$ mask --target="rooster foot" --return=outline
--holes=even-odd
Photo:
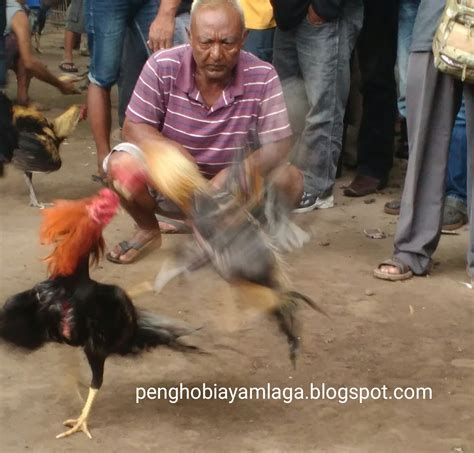
[[[30,207],[35,207],[41,209],[49,208],[54,206],[54,203],[50,203],[34,202],[30,202]]]
[[[85,433],[89,439],[93,439],[88,429],[87,424],[87,419],[80,417],[77,419],[69,419],[63,422],[64,426],[72,428],[56,436],[57,439],[63,438],[71,435],[80,431]]]

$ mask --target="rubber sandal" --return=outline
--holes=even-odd
[[[162,234],[192,234],[192,228],[182,221],[170,218],[157,214],[155,214],[156,219],[160,222],[166,223],[171,225],[177,228],[172,230],[166,229],[162,229],[160,226],[160,230]]]
[[[409,279],[413,277],[413,273],[409,267],[401,261],[400,261],[393,258],[382,261],[379,265],[374,271],[373,273],[376,278],[388,281],[401,281]],[[399,270],[399,274],[395,274],[383,272],[380,269],[383,265],[395,267]]]
[[[119,256],[113,256],[111,252],[109,252],[105,255],[107,260],[116,264],[131,264],[137,260],[149,247],[157,238],[153,237],[152,239],[143,243],[139,243],[134,241],[123,241],[118,244],[121,250]],[[135,257],[130,260],[126,261],[120,259],[125,253],[133,249],[139,251]]]
[[[75,62],[69,62],[63,61],[59,66],[59,70],[60,68],[62,72],[69,73],[77,73],[78,71],[78,69],[74,63]]]

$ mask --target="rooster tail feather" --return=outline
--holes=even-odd
[[[177,350],[190,352],[199,350],[198,348],[181,342],[180,338],[196,332],[199,328],[192,327],[183,322],[150,312],[143,310],[137,310],[137,328],[133,343],[132,350],[142,350],[159,346],[164,345]]]
[[[9,298],[0,310],[0,339],[8,344],[29,350],[35,350],[41,347],[46,341],[45,329],[40,319],[39,312],[39,303],[34,290],[27,290]]]
[[[329,317],[325,311],[313,300],[309,297],[299,292],[295,291],[287,291],[284,295],[286,298],[295,303],[299,300],[306,303],[306,304],[314,310],[320,313],[329,318]]]
[[[59,139],[64,139],[70,135],[75,129],[80,120],[81,114],[81,106],[77,105],[73,105],[63,113],[57,117],[52,121],[54,126],[54,130],[56,134]]]

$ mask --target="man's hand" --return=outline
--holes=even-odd
[[[313,25],[321,25],[326,22],[326,21],[317,14],[312,5],[311,3],[308,9],[308,13],[307,18],[308,16],[308,21]]]
[[[150,26],[148,45],[153,52],[163,49],[169,48],[173,46],[173,39],[175,27],[175,15],[166,12],[162,13],[160,11]]]
[[[80,90],[76,87],[73,81],[60,81],[58,88],[61,92],[61,93],[65,95],[80,94]]]

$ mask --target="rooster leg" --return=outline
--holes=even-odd
[[[35,207],[42,209],[46,206],[45,205],[39,202],[36,195],[32,181],[32,173],[30,172],[25,172],[24,175],[25,180],[27,185],[29,189],[30,202],[30,206]]]
[[[105,356],[96,353],[86,348],[86,355],[92,370],[92,379],[87,399],[79,418],[66,420],[63,424],[66,426],[70,427],[70,429],[56,436],[56,438],[64,438],[82,430],[91,440],[92,437],[88,429],[87,422],[93,403],[103,381],[103,375],[105,360]]]
[[[89,391],[88,397],[81,414],[78,419],[70,419],[66,420],[63,424],[72,428],[56,436],[56,438],[63,438],[68,436],[79,431],[83,432],[91,439],[92,437],[88,429],[87,424],[87,420],[94,400],[99,390],[91,387]]]

